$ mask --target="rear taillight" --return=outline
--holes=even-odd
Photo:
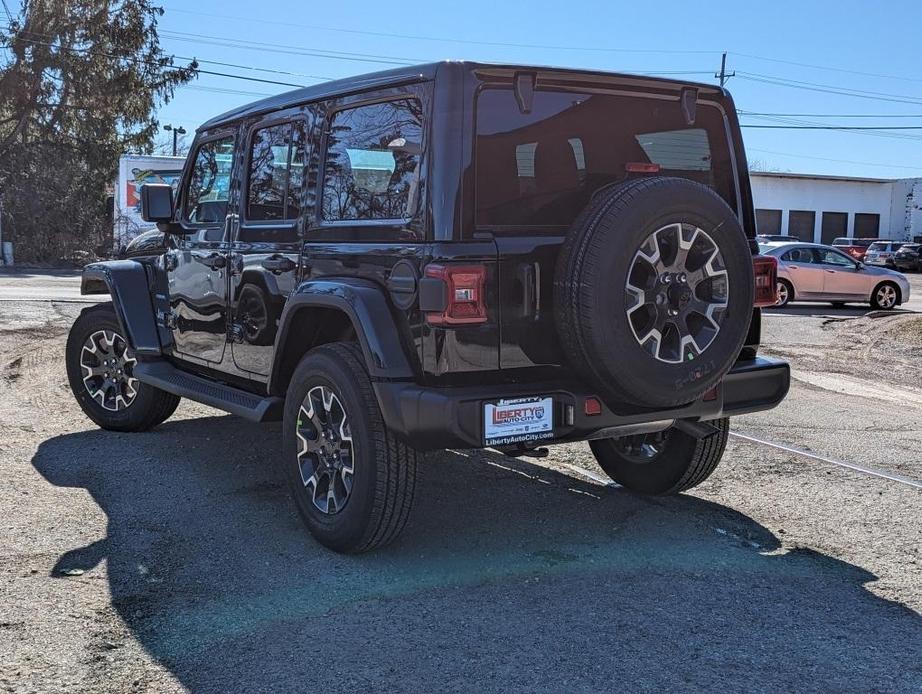
[[[430,264],[425,269],[425,277],[441,280],[445,285],[443,309],[437,312],[426,312],[426,320],[431,325],[452,325],[482,323],[487,321],[484,292],[486,272],[484,265],[442,265]]]
[[[757,255],[753,257],[754,283],[755,287],[754,298],[754,306],[759,307],[774,306],[777,302],[777,259],[772,256]]]

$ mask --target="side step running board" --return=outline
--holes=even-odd
[[[134,366],[133,373],[138,380],[163,390],[225,411],[255,422],[278,421],[282,418],[284,400],[278,397],[260,396],[235,387],[209,380],[181,370],[163,359],[148,361],[140,361]]]

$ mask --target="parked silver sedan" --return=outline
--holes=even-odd
[[[768,243],[759,245],[760,252],[778,258],[778,307],[795,300],[812,301],[828,301],[835,305],[850,302],[869,303],[875,309],[890,309],[910,299],[910,284],[903,274],[886,268],[867,265],[830,246],[808,243]]]

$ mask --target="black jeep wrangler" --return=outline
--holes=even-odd
[[[101,428],[140,431],[165,421],[183,396],[256,421],[283,420],[282,468],[305,522],[320,542],[338,551],[365,551],[392,540],[405,524],[411,506],[419,450],[490,447],[511,455],[542,455],[544,444],[587,440],[601,467],[621,486],[646,494],[677,493],[699,484],[716,468],[726,445],[729,416],[775,407],[788,392],[788,365],[758,357],[760,307],[774,303],[775,264],[757,253],[748,171],[733,101],[726,91],[709,85],[587,71],[447,62],[335,81],[262,100],[215,118],[199,128],[176,197],[167,185],[146,185],[141,191],[144,216],[166,235],[163,253],[89,265],[82,276],[83,294],[110,294],[113,301],[86,309],[74,324],[67,345],[68,380],[81,407]]]

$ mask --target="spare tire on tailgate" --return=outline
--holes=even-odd
[[[671,407],[694,401],[721,379],[738,356],[747,333],[753,306],[752,258],[747,239],[733,210],[713,190],[690,180],[667,177],[636,179],[599,192],[572,225],[557,264],[555,279],[555,309],[562,345],[573,364],[613,407],[619,403],[649,407]]]

